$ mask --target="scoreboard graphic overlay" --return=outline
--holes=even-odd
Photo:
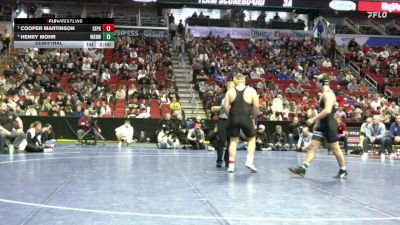
[[[114,18],[34,18],[32,19],[15,19],[14,32],[14,47],[17,48],[114,48],[114,41],[115,37],[114,28]]]

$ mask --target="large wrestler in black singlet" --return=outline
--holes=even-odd
[[[328,143],[334,143],[338,141],[337,139],[337,135],[338,125],[336,120],[334,116],[336,111],[335,106],[332,106],[332,110],[330,114],[328,116],[324,118],[319,121],[319,126],[318,128],[314,130],[312,139],[322,142],[324,141],[324,137],[326,139]],[[321,99],[319,103],[319,107],[318,112],[321,112],[325,107],[325,102]],[[328,91],[332,92],[332,89]]]
[[[254,137],[256,134],[254,124],[251,118],[252,112],[252,105],[246,102],[244,98],[244,93],[247,87],[240,91],[234,88],[236,92],[236,96],[232,103],[231,102],[231,107],[229,113],[229,119],[230,125],[229,123],[230,135],[232,137],[239,137],[240,132],[241,128],[246,137]]]

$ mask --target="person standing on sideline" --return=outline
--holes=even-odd
[[[212,111],[214,112],[218,112],[217,131],[217,133],[218,139],[216,148],[217,152],[217,156],[216,167],[222,167],[223,159],[225,162],[226,167],[228,167],[229,155],[229,141],[230,143],[229,134],[229,123],[227,114],[226,114],[224,109],[224,105],[226,94],[225,92],[216,102],[216,105],[212,107]],[[231,82],[227,82],[226,87],[227,91],[233,87],[235,85]],[[227,148],[225,152],[224,151],[225,143],[227,143]]]
[[[321,78],[320,80],[322,88],[322,94],[321,98],[319,102],[319,111],[317,115],[307,120],[306,124],[310,126],[314,124],[313,130],[313,134],[311,142],[308,148],[308,152],[302,165],[297,167],[290,167],[289,169],[291,172],[301,176],[305,176],[307,170],[315,156],[317,150],[324,142],[325,139],[328,144],[328,150],[333,152],[335,156],[340,168],[338,174],[332,178],[341,179],[345,178],[348,174],[345,165],[345,161],[343,153],[340,148],[337,138],[338,124],[334,117],[335,113],[335,109],[336,97],[334,93],[330,88],[329,84],[329,80],[325,78]]]
[[[227,116],[228,114],[230,134],[229,159],[228,172],[234,172],[237,145],[239,142],[239,138],[240,130],[242,130],[246,137],[248,142],[246,166],[252,172],[256,172],[257,170],[254,165],[254,156],[256,140],[256,123],[255,121],[259,113],[259,98],[257,92],[253,88],[246,86],[245,81],[246,83],[245,77],[239,73],[234,78],[235,88],[231,88],[226,94],[224,105],[224,109]]]
[[[299,122],[299,118],[296,116],[295,116],[292,123],[290,123],[289,128],[289,132],[288,136],[289,140],[289,143],[291,150],[295,150],[296,148],[296,143],[299,139],[299,137],[301,133],[301,125]]]
[[[124,124],[121,126],[115,129],[116,135],[116,137],[119,143],[118,144],[118,148],[121,148],[123,142],[126,142],[127,145],[132,143],[133,141],[134,130],[129,120],[125,120]]]

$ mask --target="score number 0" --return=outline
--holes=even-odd
[[[114,32],[114,24],[103,24],[103,32]]]

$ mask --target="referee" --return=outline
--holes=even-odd
[[[227,91],[234,86],[232,82],[227,82],[226,85],[226,92],[222,95],[219,98],[216,102],[216,104],[211,108],[213,113],[214,112],[218,112],[217,131],[217,135],[218,139],[216,148],[217,150],[217,157],[216,166],[218,167],[222,167],[223,160],[224,161],[227,168],[229,164],[229,145],[230,141],[229,132],[229,125],[228,116],[225,114],[224,107],[225,96]],[[228,144],[227,148],[224,154],[224,148],[226,142]]]

